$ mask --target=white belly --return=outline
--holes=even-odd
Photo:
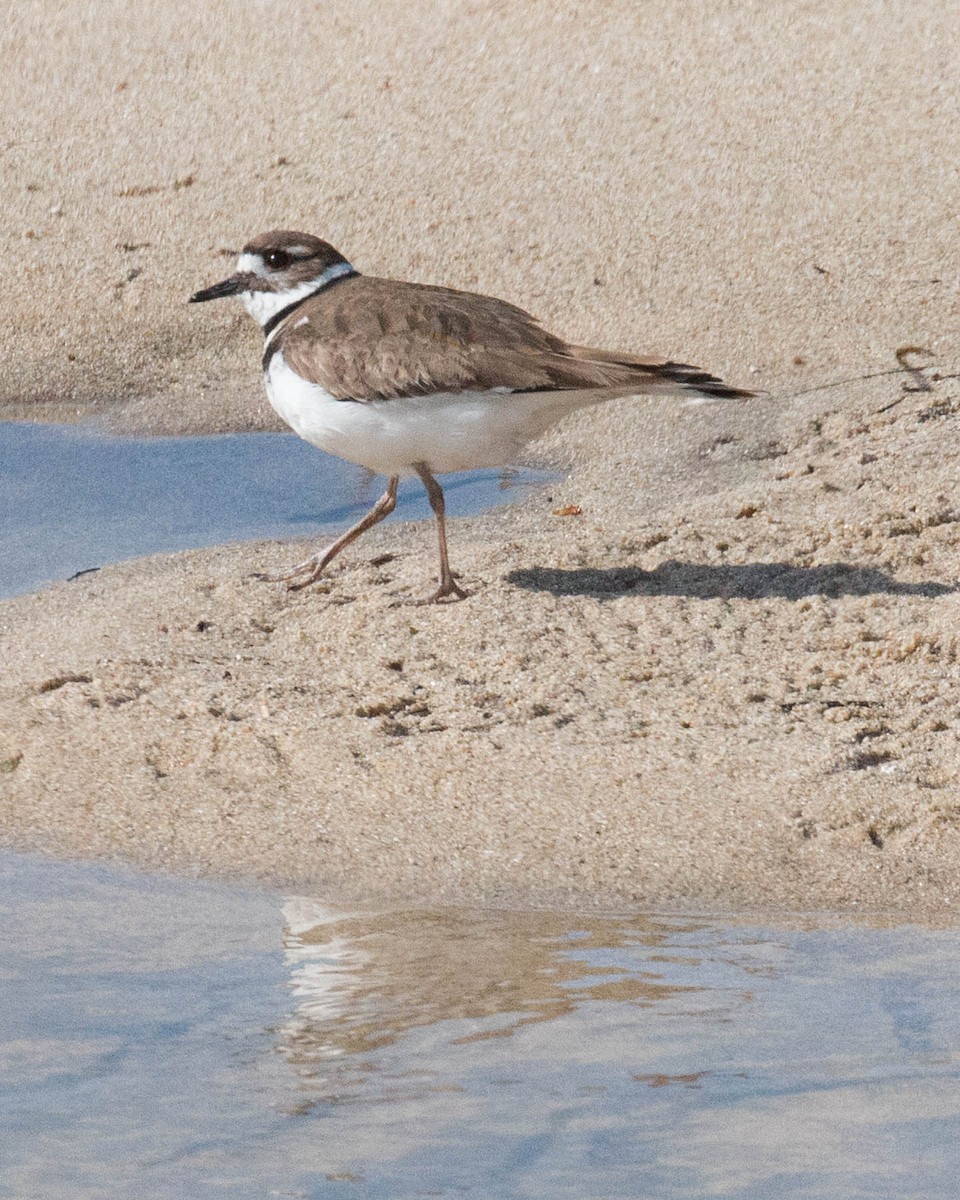
[[[434,474],[515,463],[525,443],[537,437],[569,411],[605,397],[583,393],[454,393],[364,402],[336,400],[318,386],[301,378],[287,366],[279,350],[271,359],[264,381],[271,405],[299,436],[325,451],[388,476],[412,474],[414,463],[425,463]]]

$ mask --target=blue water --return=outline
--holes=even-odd
[[[322,453],[292,434],[252,434],[147,439],[105,436],[91,428],[0,422],[0,597],[13,595],[106,563],[149,554],[255,538],[308,536],[345,528],[374,503],[385,481],[368,478],[362,469]],[[450,515],[476,513],[523,494],[525,484],[550,478],[545,473],[480,471],[444,477]],[[431,515],[420,481],[402,484],[395,519],[413,519]]]
[[[939,1200],[956,1195],[960,1161],[960,933],[850,926],[803,931],[699,919],[425,911],[343,914],[315,900],[148,878],[11,856],[0,857],[0,1198],[18,1200],[322,1197],[521,1197],[527,1200],[708,1197]]]

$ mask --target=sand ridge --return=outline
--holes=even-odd
[[[451,525],[451,555],[473,597],[459,605],[414,610],[404,601],[427,590],[436,557],[431,526],[381,528],[345,556],[322,586],[294,595],[251,579],[253,570],[293,562],[304,547],[267,544],[153,557],[0,604],[0,838],[61,854],[119,856],[153,867],[306,884],[332,895],[468,903],[850,909],[949,914],[957,902],[960,741],[958,607],[957,123],[960,14],[940,3],[769,6],[732,0],[691,16],[688,4],[329,4],[299,11],[297,37],[277,40],[272,10],[239,3],[134,9],[128,0],[50,10],[38,2],[19,6],[4,31],[6,108],[14,126],[1,163],[9,206],[2,247],[23,286],[6,296],[0,402],[6,417],[101,420],[151,432],[272,427],[258,377],[259,332],[236,306],[187,307],[186,296],[227,273],[242,240],[268,226],[299,226],[329,238],[364,270],[492,292],[526,306],[562,335],[600,345],[668,353],[767,393],[740,405],[623,400],[570,420],[536,450],[572,473],[523,508]]]
[[[0,649],[5,663],[0,824],[7,840],[69,854],[119,855],[148,865],[308,885],[350,898],[603,907],[671,906],[949,911],[957,899],[960,638],[955,536],[960,513],[946,496],[956,461],[931,471],[954,399],[913,392],[879,415],[855,402],[800,425],[762,456],[740,435],[717,408],[707,442],[728,459],[734,484],[672,505],[623,506],[636,481],[623,463],[619,496],[605,512],[576,474],[523,509],[452,524],[453,555],[474,595],[463,604],[421,609],[407,602],[425,590],[435,562],[430,524],[378,530],[320,586],[294,595],[252,578],[254,570],[281,567],[305,548],[266,543],[154,558],[116,567],[0,606]],[[893,495],[883,460],[896,454],[899,470],[927,480],[910,504]],[[551,515],[571,504],[583,508],[579,518]]]

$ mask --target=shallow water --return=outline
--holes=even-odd
[[[150,439],[106,436],[92,428],[0,422],[0,599],[103,564],[143,555],[255,538],[302,537],[345,528],[372,504],[383,488],[383,479],[371,481],[362,469],[324,454],[292,434],[250,434]],[[552,478],[546,472],[521,471],[476,471],[443,478],[450,515],[473,514],[524,494],[524,485]],[[420,481],[402,483],[395,519],[414,519],[431,515]]]
[[[960,932],[846,927],[787,931],[700,919],[420,911],[348,914],[305,898],[138,877],[114,870],[1,857],[0,980],[0,1198],[27,1198],[360,1197],[719,1197],[940,1198],[955,1195],[960,1162]]]

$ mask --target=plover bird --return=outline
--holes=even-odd
[[[423,603],[466,598],[449,565],[440,474],[515,463],[524,446],[574,410],[628,395],[673,392],[725,398],[752,396],[688,364],[572,345],[544,330],[530,314],[501,299],[452,289],[362,275],[331,244],[306,233],[278,230],[258,235],[242,249],[234,275],[191,296],[191,303],[237,295],[261,326],[265,337],[262,364],[267,395],[274,409],[301,437],[324,450],[388,477],[387,489],[368,514],[325,549],[283,574],[261,577],[301,587],[316,581],[338,553],[395,509],[399,477],[416,474],[423,481],[439,530],[440,585]]]

